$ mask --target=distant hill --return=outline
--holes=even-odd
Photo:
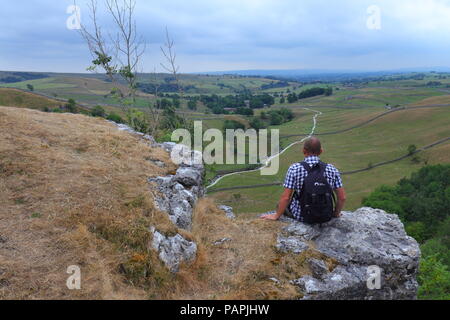
[[[335,81],[347,79],[374,77],[378,77],[395,74],[419,72],[450,72],[450,67],[421,67],[419,68],[407,68],[388,70],[373,71],[367,70],[352,70],[344,69],[338,70],[316,69],[288,69],[284,70],[280,69],[270,70],[242,70],[224,71],[204,72],[198,74],[221,75],[235,75],[248,76],[271,77],[275,77],[299,80],[314,80],[319,81],[323,80],[328,81]]]
[[[0,83],[13,83],[31,80],[36,80],[46,78],[48,77],[48,75],[44,73],[24,72],[18,72],[0,71]]]

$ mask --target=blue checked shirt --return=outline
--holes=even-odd
[[[304,182],[304,181],[308,174],[308,173],[305,169],[300,163],[296,163],[289,168],[284,185],[285,188],[295,190],[299,195]],[[328,164],[326,168],[325,175],[326,178],[331,187],[335,190],[343,187],[343,183],[341,178],[340,173],[332,164]],[[290,205],[289,209],[292,214],[296,220],[302,221],[301,212],[300,202],[294,197]],[[311,166],[311,167],[319,162],[320,158],[316,156],[312,156],[305,158],[305,162]]]

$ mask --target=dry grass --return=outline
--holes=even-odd
[[[251,219],[228,220],[210,199],[203,199],[196,206],[192,234],[177,230],[165,215],[154,208],[147,178],[173,173],[176,168],[162,149],[153,149],[142,140],[124,132],[120,132],[111,124],[103,120],[70,114],[50,114],[32,110],[0,107],[0,299],[296,299],[300,294],[288,281],[309,273],[305,259],[318,254],[311,251],[299,256],[278,253],[275,249],[276,236],[283,224]],[[178,275],[170,274],[153,251],[148,250],[150,240],[149,226],[154,226],[163,233],[172,234],[179,232],[187,238],[195,240],[198,245],[197,261],[192,265],[184,265]],[[66,288],[67,268],[72,265],[80,266],[82,273],[82,290],[72,292]],[[167,167],[162,170],[147,159],[162,159]],[[212,243],[229,237],[233,240],[220,245]],[[282,282],[276,285],[269,277],[278,278]]]
[[[234,221],[227,219],[222,211],[218,210],[212,199],[202,199],[198,204],[195,212],[193,233],[201,249],[200,260],[195,268],[196,286],[182,292],[176,298],[181,299],[237,299],[241,300],[268,299],[296,299],[302,297],[296,288],[288,282],[310,273],[306,260],[311,257],[322,257],[315,251],[311,250],[300,255],[285,254],[278,252],[275,247],[277,235],[285,224],[278,222],[270,222],[257,219],[238,219]],[[233,239],[218,246],[213,243],[225,238]],[[191,269],[189,274],[181,274],[186,277],[192,277],[193,273]],[[278,284],[269,279],[274,278],[281,280]]]
[[[147,251],[149,239],[148,227],[154,225],[164,232],[174,228],[167,217],[153,208],[153,201],[149,197],[147,177],[166,174],[175,169],[166,153],[159,149],[152,149],[142,141],[126,133],[120,132],[112,125],[104,121],[79,115],[42,113],[38,111],[1,107],[0,115],[0,236],[8,241],[0,244],[0,299],[103,299],[146,298],[150,296],[161,296],[164,288],[162,281],[171,278],[155,257]],[[69,291],[65,285],[67,277],[66,270],[69,265],[78,265],[82,268],[83,285],[81,291]],[[160,169],[145,158],[161,158],[167,165],[167,169]]]

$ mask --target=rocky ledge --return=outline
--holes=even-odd
[[[204,173],[204,166],[198,159],[199,154],[187,148],[170,142],[158,144],[152,136],[142,134],[125,125],[117,125],[120,131],[125,131],[138,136],[145,140],[153,147],[159,147],[171,154],[175,147],[180,147],[179,158],[182,162],[179,167],[175,175],[152,178],[148,180],[153,186],[152,190],[157,208],[163,212],[167,213],[171,221],[179,228],[189,231],[192,227],[192,222],[194,207],[199,198],[204,195],[203,181]],[[197,252],[197,246],[195,242],[187,240],[181,235],[169,236],[165,235],[152,226],[148,231],[152,233],[153,239],[149,248],[156,251],[160,259],[171,272],[175,273],[179,271],[180,264],[184,262],[189,263],[195,261]],[[156,163],[155,160],[150,160]]]
[[[184,147],[182,151],[185,160],[177,170],[176,174],[164,177],[150,178],[149,183],[154,184],[154,197],[156,206],[163,212],[167,213],[171,221],[180,229],[191,230],[192,226],[193,213],[196,203],[204,194],[203,182],[204,172],[204,167],[202,163],[195,162],[196,152]],[[158,252],[160,258],[171,271],[175,273],[179,271],[179,265],[184,262],[189,263],[195,261],[197,250],[197,246],[195,242],[186,240],[180,234],[170,237],[164,235],[154,228],[152,228],[153,239],[152,248]],[[158,146],[171,153],[177,145],[174,143],[164,143]]]
[[[418,243],[406,234],[404,227],[398,217],[380,210],[369,208],[362,208],[354,212],[344,212],[342,217],[321,226],[312,226],[290,220],[290,224],[284,228],[277,241],[277,247],[279,251],[300,254],[310,248],[318,251],[326,256],[335,260],[338,265],[333,270],[329,270],[324,261],[313,259],[308,261],[312,274],[298,279],[293,279],[291,283],[297,285],[300,291],[305,294],[304,299],[309,300],[385,300],[416,299],[418,286],[416,279],[419,264],[420,252]],[[377,285],[377,274],[379,274],[379,280]]]

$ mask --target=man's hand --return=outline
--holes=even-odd
[[[271,221],[276,221],[280,219],[278,218],[277,214],[271,214],[269,215],[265,215],[261,216],[261,219]]]
[[[336,207],[335,216],[336,218],[340,218],[342,214],[341,213],[345,205],[346,199],[346,193],[343,187],[338,189],[336,189],[335,192],[337,196],[337,203]]]
[[[262,219],[270,221],[275,221],[279,220],[284,213],[288,207],[291,201],[294,190],[292,189],[288,189],[286,188],[283,193],[277,208],[277,212],[274,214],[270,214],[261,216],[261,220]]]

